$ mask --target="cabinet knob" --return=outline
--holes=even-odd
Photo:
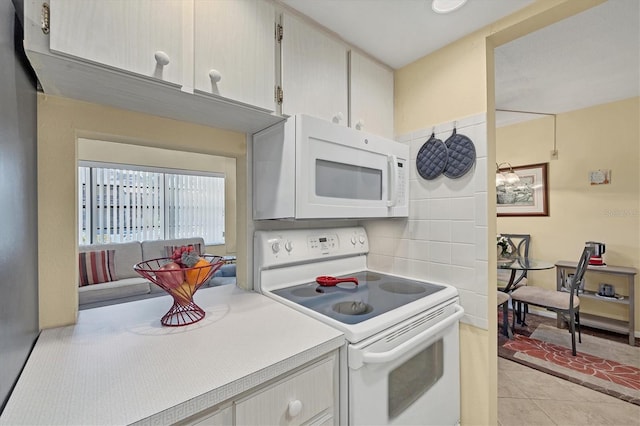
[[[363,120],[360,120],[356,123],[355,128],[358,130],[362,130],[364,128],[364,124],[365,125]]]
[[[212,82],[212,83],[216,83],[220,81],[222,77],[220,72],[218,70],[212,69],[209,72],[209,76]]]
[[[166,52],[162,51],[156,51],[154,55],[156,61],[158,65],[163,66],[168,65],[170,62],[170,58],[168,54]]]
[[[339,112],[334,116],[332,121],[335,123],[340,123],[344,118],[343,114],[340,112]]]
[[[294,400],[289,402],[288,407],[288,414],[290,418],[291,418],[295,417],[301,413],[303,406],[302,402],[299,400]]]

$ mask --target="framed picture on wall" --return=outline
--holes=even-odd
[[[548,197],[548,163],[540,163],[509,168],[499,169],[500,173],[508,173],[512,171],[518,176],[519,181],[511,183],[507,182],[501,184],[496,187],[497,197],[497,216],[549,216]]]

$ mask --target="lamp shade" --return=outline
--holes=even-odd
[[[506,172],[505,177],[506,183],[510,184],[514,184],[519,182],[520,180],[519,176],[513,172],[512,171],[507,173]]]

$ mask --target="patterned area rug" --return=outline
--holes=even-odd
[[[498,346],[498,356],[510,360],[635,404],[640,406],[640,349],[637,338],[635,347],[629,345],[627,336],[589,328],[582,326],[582,343],[577,343],[577,356],[571,356],[571,337],[568,330],[556,328],[554,319],[528,314],[526,328],[516,324],[515,334],[510,340],[499,333]]]

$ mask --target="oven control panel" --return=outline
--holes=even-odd
[[[369,247],[367,235],[363,227],[348,227],[344,228],[306,229],[263,231],[256,231],[254,237],[254,248],[255,264],[257,268],[265,268],[303,262],[313,261],[323,258],[328,258],[359,255],[368,253]]]

